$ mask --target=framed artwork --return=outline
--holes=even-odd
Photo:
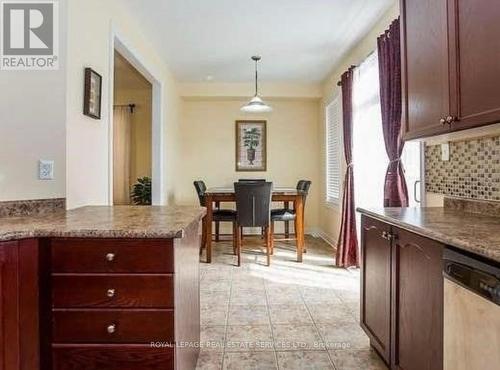
[[[90,68],[85,68],[84,87],[84,103],[83,114],[96,119],[101,119],[101,106],[102,84],[102,76]]]
[[[267,150],[266,121],[262,120],[257,121],[253,120],[242,120],[236,122],[236,171],[266,171]]]

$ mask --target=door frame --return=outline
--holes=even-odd
[[[158,73],[155,69],[146,62],[144,57],[135,49],[123,34],[119,32],[115,25],[112,22],[110,32],[109,55],[109,114],[108,137],[109,141],[108,162],[108,205],[113,205],[113,115],[114,93],[114,51],[118,52],[151,83],[152,87],[152,199],[152,205],[166,205],[165,189],[164,162],[165,145],[163,127],[164,110],[163,105],[164,88]]]

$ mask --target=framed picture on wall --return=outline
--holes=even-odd
[[[236,122],[236,171],[266,171],[267,151],[266,121],[262,120],[240,120]]]
[[[101,106],[102,84],[102,76],[90,68],[85,68],[84,85],[84,103],[83,114],[96,119],[101,119]]]

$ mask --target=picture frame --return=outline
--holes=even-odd
[[[237,172],[262,172],[267,170],[267,121],[263,120],[237,120],[235,127],[235,168]]]
[[[85,68],[84,81],[84,101],[83,114],[95,119],[101,119],[102,86],[102,76],[91,68]]]

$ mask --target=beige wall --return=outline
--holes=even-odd
[[[166,64],[143,34],[140,26],[119,0],[88,0],[69,2],[68,7],[69,22],[67,35],[68,39],[67,100],[67,146],[67,199],[69,208],[91,204],[98,205],[110,203],[110,139],[109,108],[111,104],[110,81],[110,66],[114,55],[110,49],[111,39],[111,29],[115,30],[125,43],[161,83],[163,98],[161,102],[164,108],[161,125],[163,131],[162,136],[165,150],[161,159],[164,176],[164,197],[172,202],[175,197],[174,181],[177,175],[179,122],[178,118],[180,101],[176,84]],[[84,67],[91,67],[103,76],[102,120],[95,120],[82,115],[83,81]]]
[[[357,65],[365,59],[372,51],[376,50],[376,43],[377,37],[385,31],[393,20],[399,16],[399,6],[397,1],[393,6],[387,11],[372,29],[343,59],[341,63],[334,67],[332,72],[325,81],[323,85],[323,98],[320,107],[320,111],[319,115],[320,119],[319,142],[321,145],[321,157],[320,173],[321,183],[319,212],[320,226],[324,233],[325,238],[336,243],[340,226],[340,215],[341,209],[340,202],[336,205],[327,205],[324,200],[326,199],[325,178],[326,177],[325,170],[326,166],[325,161],[326,156],[325,151],[325,107],[330,101],[337,87],[337,83],[340,79],[341,74],[345,71],[352,65]],[[342,174],[345,172],[345,163],[343,163]]]
[[[66,39],[66,0],[59,0],[60,21],[59,50],[59,70],[53,71],[0,71],[0,201],[7,200],[19,200],[64,197],[66,184],[65,121]],[[38,163],[39,159],[54,160],[54,180],[38,180]]]
[[[236,98],[218,99],[197,97],[199,98],[187,98],[182,105],[181,145],[182,170],[178,179],[177,188],[178,202],[186,204],[198,203],[192,182],[198,179],[204,180],[209,187],[230,185],[239,178],[265,178],[274,182],[275,186],[295,186],[299,179],[310,179],[312,183],[311,192],[307,202],[306,213],[306,228],[313,231],[318,225],[319,179],[318,154],[318,121],[319,101],[315,99],[282,98],[278,99],[267,99],[274,109],[272,113],[264,115],[245,115],[240,112],[240,108],[246,101]],[[267,172],[235,172],[235,121],[240,119],[267,119]]]
[[[137,88],[139,89],[116,89],[114,98],[115,104],[124,105],[132,103],[135,104],[134,112],[131,116],[131,143],[130,154],[131,162],[130,172],[131,186],[137,178],[146,176],[151,177],[152,171],[152,110],[152,89]]]

